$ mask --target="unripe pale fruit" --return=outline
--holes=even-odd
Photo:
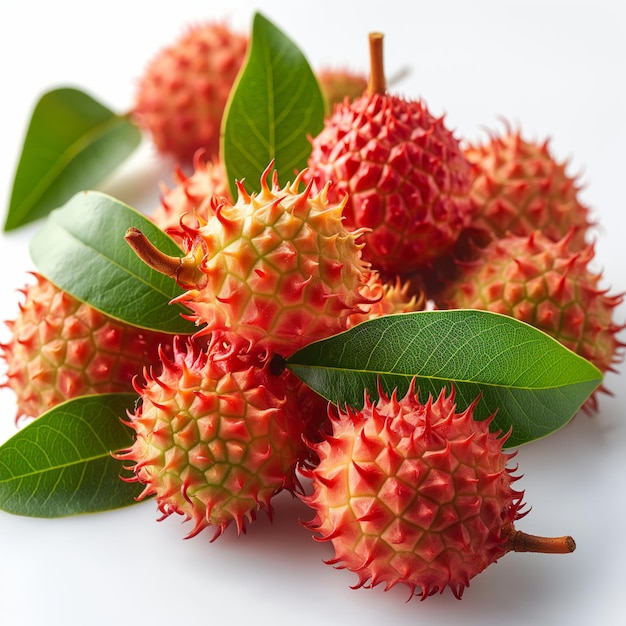
[[[333,431],[325,441],[313,447],[321,462],[307,473],[312,482],[312,492],[301,499],[315,511],[315,517],[305,525],[316,533],[314,538],[332,543],[335,555],[328,563],[358,574],[357,587],[383,585],[387,590],[401,583],[423,599],[448,588],[459,598],[473,577],[511,550],[570,552],[576,547],[570,537],[554,539],[531,538],[513,527],[521,515],[523,493],[512,488],[516,478],[507,464],[511,455],[501,450],[505,438],[489,431],[490,420],[476,421],[473,417],[475,403],[457,413],[453,392],[430,398],[422,405],[412,385],[404,397],[388,396],[380,389],[378,402],[371,402],[367,396],[363,410],[347,409],[332,420]]]
[[[295,470],[310,457],[302,441],[312,412],[317,405],[309,390],[288,371],[273,375],[266,355],[230,333],[215,333],[207,349],[201,349],[193,342],[175,341],[173,359],[163,357],[161,374],[145,372],[146,383],[136,387],[142,401],[126,423],[136,432],[132,448],[117,453],[116,457],[132,464],[133,480],[146,485],[139,499],[155,495],[159,511],[166,517],[174,513],[184,516],[194,524],[189,536],[195,535],[206,528],[213,528],[217,537],[233,522],[240,534],[255,519],[258,511],[272,512],[271,501],[275,494],[285,489],[294,492],[301,490]]]
[[[13,389],[17,400],[17,417],[36,417],[62,402],[82,395],[115,392],[133,392],[132,379],[147,365],[158,362],[158,349],[160,344],[168,345],[171,341],[171,335],[138,328],[122,323],[107,316],[63,291],[39,274],[33,272],[36,282],[25,286],[23,290],[24,300],[15,319],[6,323],[11,333],[8,341],[0,345],[1,355],[7,366],[7,380],[1,385]]]
[[[225,106],[236,77],[243,63],[248,43],[247,35],[236,33],[224,23],[210,22],[190,27],[186,33],[171,45],[164,48],[153,58],[138,82],[136,97],[132,113],[138,125],[149,133],[156,147],[160,152],[172,155],[181,162],[190,163],[197,149],[204,149],[209,156],[218,155],[221,122]]]
[[[346,329],[349,316],[361,312],[360,305],[371,303],[359,290],[369,269],[361,257],[362,244],[356,242],[361,233],[346,230],[343,224],[344,201],[332,205],[327,198],[327,186],[318,193],[313,193],[311,184],[301,188],[303,173],[281,188],[275,171],[271,186],[267,182],[270,170],[269,166],[261,178],[261,192],[248,194],[242,183],[238,184],[239,196],[235,205],[224,199],[212,201],[212,211],[205,223],[196,228],[191,226],[186,229],[185,258],[167,257],[154,248],[136,228],[127,233],[127,241],[143,259],[155,269],[176,278],[181,286],[188,290],[175,300],[184,304],[192,311],[190,316],[205,334],[219,329],[232,331],[256,346],[286,357],[313,341],[325,338]]]

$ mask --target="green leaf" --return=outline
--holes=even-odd
[[[245,179],[248,192],[259,191],[261,175],[273,159],[282,186],[294,178],[294,172],[305,168],[311,149],[309,135],[317,135],[323,127],[325,111],[325,100],[316,77],[303,54],[291,40],[261,14],[255,13],[250,45],[246,60],[233,88],[225,111],[222,130],[222,155],[233,197],[237,197],[235,181]]]
[[[138,258],[123,237],[130,226],[138,227],[158,248],[167,254],[179,256],[183,253],[173,240],[159,229],[146,217],[122,202],[100,192],[88,191],[78,193],[62,207],[53,211],[42,227],[30,241],[31,256],[38,270],[57,286],[109,316],[135,326],[171,333],[190,334],[198,329],[181,315],[187,311],[182,305],[169,304],[181,291],[175,281],[155,271]]]
[[[66,201],[77,191],[95,186],[118,167],[137,147],[141,140],[141,132],[129,117],[116,114],[87,94],[72,88],[60,88],[43,94],[32,114],[14,179],[9,208],[4,227],[8,231],[43,217]]]
[[[506,432],[513,429],[506,446],[517,446],[548,435],[566,424],[601,382],[602,373],[587,361],[564,347],[557,341],[531,326],[506,316],[484,311],[464,310],[448,310],[392,315],[368,321],[334,337],[310,344],[288,359],[287,367],[319,393],[332,402],[359,408],[363,406],[365,388],[372,398],[377,398],[377,380],[388,394],[396,387],[401,395],[405,393],[414,376],[423,402],[428,394],[437,396],[443,387],[454,385],[458,407],[465,408],[481,394],[475,414],[479,420],[497,412],[492,428]]]
[[[128,475],[122,462],[113,458],[111,453],[132,445],[132,431],[121,422],[131,408],[137,396],[132,394],[104,394],[74,399],[59,405],[33,421],[0,446],[0,508],[12,514],[52,518],[108,510],[133,504],[142,489],[138,484],[123,481],[121,475]]]

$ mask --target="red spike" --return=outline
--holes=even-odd
[[[293,205],[292,212],[301,210],[307,208],[313,185],[313,180],[310,180]]]
[[[250,196],[246,190],[244,186],[245,179],[241,179],[243,180],[237,180],[236,183],[237,189],[240,197],[245,203],[249,203],[251,199]]]
[[[360,442],[367,451],[371,453],[377,452],[380,448],[380,444],[376,440],[368,438],[365,433],[365,429],[361,429],[359,435]]]
[[[224,213],[224,209],[230,206],[230,203],[222,199],[216,207],[215,210],[215,214],[218,219],[224,228],[228,232],[232,232],[234,226],[238,224],[237,220],[232,220],[227,217]]]
[[[261,175],[260,184],[261,182],[262,193],[266,194],[270,192],[270,190],[267,184],[267,179],[271,170],[274,166],[275,159],[272,159]],[[275,177],[277,174],[275,171]]]
[[[384,476],[383,472],[378,469],[369,468],[363,467],[353,460],[352,465],[355,469],[359,475],[367,485],[377,489],[379,485],[381,480]]]
[[[331,489],[337,485],[339,481],[337,477],[332,477],[328,478],[324,476],[313,471],[313,475],[316,481],[320,483],[325,487]]]

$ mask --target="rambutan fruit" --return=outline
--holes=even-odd
[[[472,168],[454,134],[447,128],[443,118],[433,116],[423,101],[415,101],[387,93],[382,62],[382,35],[373,32],[370,36],[372,66],[368,90],[360,97],[338,105],[327,119],[321,132],[312,139],[312,148],[308,164],[307,178],[319,185],[332,180],[328,193],[329,200],[334,203],[346,195],[345,218],[347,227],[365,228],[363,257],[386,279],[413,272],[424,267],[434,259],[449,252],[462,229],[469,224],[471,213],[469,196]]]
[[[458,599],[475,576],[510,551],[571,552],[576,548],[571,537],[547,539],[527,535],[515,529],[515,524],[525,513],[521,513],[523,494],[512,486],[518,478],[507,464],[513,454],[502,451],[506,437],[489,431],[490,420],[474,420],[475,402],[463,411],[457,411],[454,390],[447,395],[445,387],[437,398],[430,397],[422,404],[412,383],[403,399],[379,390],[379,399],[374,403],[366,396],[363,409],[342,409],[332,421],[332,434],[312,447],[320,460],[316,467],[305,472],[311,481],[311,493],[300,497],[316,514],[305,526],[314,531],[316,540],[332,544],[334,556],[328,563],[358,574],[357,588],[384,585],[385,591],[401,583],[423,599],[449,588]]]
[[[301,190],[303,171],[281,189],[275,170],[271,186],[267,182],[272,165],[261,176],[261,192],[248,194],[242,183],[238,183],[239,196],[235,205],[225,199],[213,199],[211,216],[198,227],[188,225],[184,243],[185,257],[168,257],[155,249],[142,233],[133,228],[128,231],[127,240],[141,258],[155,269],[176,279],[187,290],[175,300],[184,304],[192,311],[190,317],[201,329],[198,334],[221,330],[232,331],[269,352],[287,357],[310,342],[328,337],[345,329],[350,315],[361,312],[360,306],[370,302],[359,290],[370,267],[361,258],[362,244],[357,241],[360,232],[347,231],[343,224],[344,201],[332,205],[327,198],[328,184],[319,192],[313,192],[311,182]]]
[[[528,236],[537,230],[553,241],[558,241],[574,229],[570,239],[570,249],[579,250],[586,246],[590,228],[589,209],[580,199],[581,183],[567,172],[568,163],[557,159],[551,150],[549,140],[533,141],[523,138],[521,132],[507,125],[503,134],[492,133],[486,142],[471,144],[464,148],[464,153],[475,169],[470,196],[474,206],[472,226],[485,229],[495,240],[508,235]]]
[[[487,310],[507,315],[532,325],[553,337],[565,346],[589,361],[604,373],[614,370],[615,364],[621,361],[625,344],[618,339],[618,335],[626,326],[615,321],[615,309],[623,300],[623,294],[614,295],[601,286],[602,274],[594,272],[591,265],[594,258],[594,245],[590,244],[578,251],[571,251],[572,232],[556,242],[539,232],[526,236],[511,235],[491,241],[476,260],[465,264],[456,282],[450,285],[444,301],[448,308],[466,308]],[[587,407],[595,403],[595,393]]]
[[[236,32],[225,23],[211,21],[190,27],[180,38],[170,45],[160,50],[148,65],[138,82],[132,114],[137,124],[149,134],[159,153],[173,155],[179,162],[190,163],[197,149],[204,149],[210,157],[219,154],[220,128],[224,110],[233,85],[243,63],[248,45],[248,35]]]
[[[193,161],[193,170],[191,174],[185,174],[181,168],[177,167],[173,173],[174,186],[162,185],[160,203],[149,216],[160,229],[174,236],[181,230],[180,221],[182,217],[187,221],[195,218],[197,225],[201,221],[206,221],[211,210],[211,198],[215,196],[229,198],[230,194],[225,168],[222,162],[217,157],[206,161],[203,150],[198,150],[195,155]]]
[[[407,282],[403,283],[398,276],[394,281],[384,282],[377,271],[372,271],[360,290],[367,300],[372,302],[361,305],[361,312],[351,315],[348,320],[348,328],[361,322],[387,315],[401,313],[414,312],[424,310],[426,303],[422,293],[414,293],[415,290],[410,290],[411,285]]]
[[[32,273],[36,282],[27,284],[22,291],[24,298],[16,318],[6,323],[10,331],[10,339],[0,345],[0,356],[7,366],[6,379],[1,386],[12,389],[17,400],[17,419],[24,417],[36,417],[64,401],[83,395],[113,392],[133,392],[132,380],[147,365],[158,363],[158,348],[163,343],[165,351],[171,340],[171,335],[134,327],[109,317],[65,292],[38,273]]]
[[[273,374],[268,354],[231,333],[214,333],[207,348],[202,349],[192,341],[175,340],[172,359],[162,355],[161,373],[145,371],[146,383],[136,385],[140,400],[134,413],[129,415],[127,425],[134,430],[135,439],[132,447],[115,453],[115,457],[129,463],[128,469],[134,471],[131,480],[146,485],[139,499],[154,495],[163,518],[175,513],[193,522],[192,537],[206,528],[214,528],[216,538],[233,522],[240,534],[262,509],[272,515],[271,499],[283,489],[296,493],[301,489],[295,470],[311,456],[303,444],[303,433],[308,432],[310,412],[318,406],[310,391],[288,371]]]

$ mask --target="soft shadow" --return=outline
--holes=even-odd
[[[158,154],[150,142],[144,140],[135,153],[112,174],[99,185],[96,189],[113,197],[144,213],[150,213],[158,206],[162,183],[171,186],[172,175],[175,165],[173,158]]]

